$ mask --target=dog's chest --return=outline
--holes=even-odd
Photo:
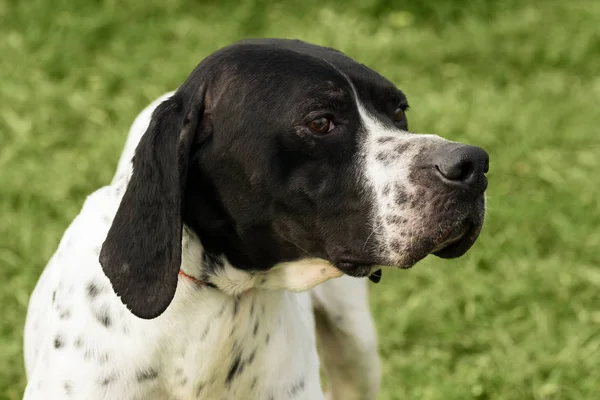
[[[322,399],[309,294],[294,294],[282,291],[247,293],[235,299],[214,289],[201,287],[181,278],[174,301],[164,314],[154,320],[142,320],[128,313],[100,275],[85,280],[95,284],[74,286],[69,278],[61,280],[58,285],[42,285],[35,302],[48,304],[48,309],[39,311],[50,318],[38,318],[36,331],[30,332],[37,361],[30,361],[31,390],[61,398],[69,393],[69,398],[176,400],[199,399]],[[98,310],[107,310],[110,319],[103,320]],[[62,310],[70,310],[69,319],[61,319]]]
[[[235,399],[252,397],[270,399],[319,398],[318,365],[308,296],[282,292],[264,293],[248,293],[236,299],[216,293],[208,296],[204,288],[199,292],[183,287],[173,307],[166,316],[165,323],[170,326],[170,334],[174,335],[162,355],[166,374],[164,383],[175,398]],[[195,302],[191,297],[202,296],[202,302]],[[190,310],[184,313],[183,308]]]

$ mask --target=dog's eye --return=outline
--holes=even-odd
[[[400,122],[404,119],[405,115],[405,111],[403,108],[399,107],[397,108],[396,108],[394,112],[393,119],[396,122]]]
[[[325,117],[321,117],[313,120],[308,123],[308,127],[312,132],[320,134],[324,134],[328,133],[333,130],[335,126],[331,120]]]

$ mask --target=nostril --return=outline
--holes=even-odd
[[[474,167],[473,163],[469,160],[461,160],[456,163],[452,163],[436,165],[439,172],[447,179],[454,181],[466,181],[472,176],[474,171]]]
[[[452,144],[441,148],[433,155],[433,164],[436,168],[438,176],[445,184],[455,188],[459,187],[465,189],[478,193],[484,191],[487,184],[487,179],[485,175],[489,169],[489,157],[486,151],[476,146]]]

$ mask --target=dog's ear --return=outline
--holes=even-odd
[[[201,87],[188,94],[179,91],[158,106],[153,113],[151,121],[136,150],[133,160],[133,173],[100,253],[100,262],[116,293],[133,314],[141,318],[152,319],[163,313],[174,297],[181,262],[182,220],[185,187],[191,148],[198,130],[202,128],[202,120],[204,112],[204,88]]]

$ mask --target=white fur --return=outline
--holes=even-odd
[[[367,130],[366,139],[362,147],[362,154],[365,185],[372,190],[375,198],[373,202],[374,206],[373,231],[378,243],[382,244],[379,250],[395,265],[404,265],[413,243],[420,238],[423,227],[432,223],[428,219],[432,210],[419,209],[412,207],[409,201],[402,202],[395,199],[399,191],[403,191],[404,195],[408,198],[419,196],[414,185],[409,178],[413,164],[419,155],[434,147],[450,142],[436,135],[411,133],[395,128],[387,127],[370,114],[358,101],[358,109],[363,123]],[[378,159],[379,154],[385,157],[385,161]]]

